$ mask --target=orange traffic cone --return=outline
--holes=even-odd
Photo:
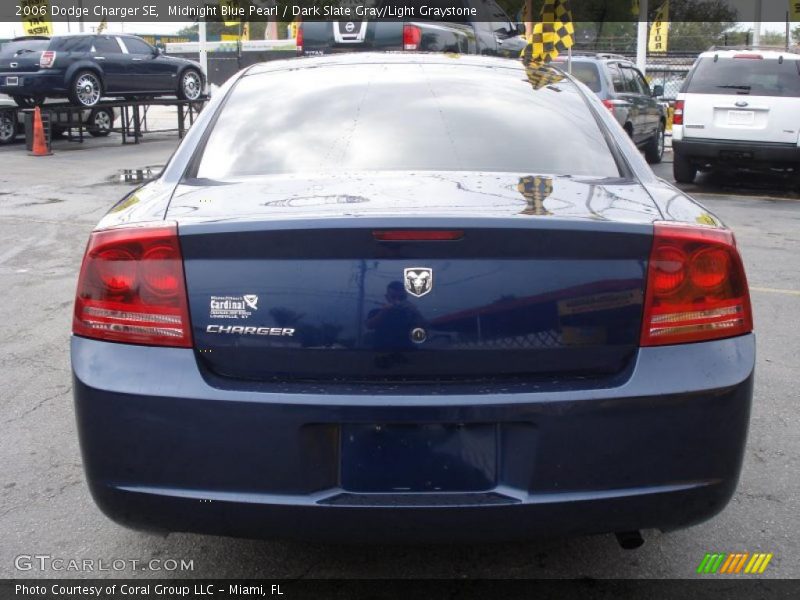
[[[42,156],[53,155],[46,141],[45,136],[40,107],[36,106],[34,113],[34,122],[32,151],[29,153],[33,156]]]

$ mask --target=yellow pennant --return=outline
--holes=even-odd
[[[53,28],[50,16],[49,0],[19,0],[19,6],[26,35],[40,35],[49,36],[53,35]]]
[[[651,27],[648,48],[648,52],[659,53],[667,52],[668,48],[669,12],[669,0],[665,0],[661,7],[657,11],[655,19]]]
[[[219,0],[219,5],[223,14],[224,24],[227,26],[232,26],[236,25],[240,22],[240,18],[238,16],[240,8],[239,0]]]
[[[800,22],[800,0],[789,0],[789,17],[790,21],[795,22]]]

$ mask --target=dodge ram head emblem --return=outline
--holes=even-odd
[[[351,33],[353,32],[355,28],[355,24],[352,22],[347,22],[345,26],[345,29],[347,33]]]
[[[413,296],[418,297],[424,296],[432,290],[433,278],[433,274],[432,269],[415,267],[416,268],[406,268],[404,271],[404,279],[406,291]]]

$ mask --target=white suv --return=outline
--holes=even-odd
[[[713,49],[700,55],[691,70],[676,100],[673,126],[674,176],[678,183],[691,183],[699,169],[726,168],[767,169],[771,168],[800,170],[800,53],[789,51],[746,49]]]

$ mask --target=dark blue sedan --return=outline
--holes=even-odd
[[[197,121],[158,180],[139,188],[115,206],[92,233],[80,272],[71,345],[76,411],[87,478],[95,501],[109,517],[134,528],[246,536],[375,541],[492,540],[615,531],[626,546],[638,545],[642,528],[676,529],[704,521],[723,509],[734,493],[743,457],[752,393],[755,344],[747,281],[732,233],[708,210],[654,175],[621,126],[589,90],[558,70],[484,57],[358,54],[275,62],[249,68],[228,82]]]
[[[137,36],[122,34],[73,34],[44,38],[18,38],[4,45],[0,51],[0,93],[7,94],[23,107],[42,103],[46,97],[57,98],[66,97],[76,106],[93,107],[105,96],[140,97],[166,95],[175,95],[184,100],[197,100],[203,94],[205,83],[200,66],[192,61],[166,55]]]

